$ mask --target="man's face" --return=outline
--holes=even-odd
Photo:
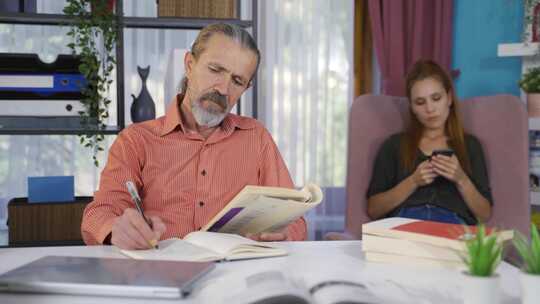
[[[185,56],[186,75],[188,79],[187,98],[191,110],[199,126],[213,127],[219,124],[237,102],[245,90],[249,87],[252,76],[255,72],[257,64],[257,58],[254,52],[241,46],[236,42],[222,34],[214,34],[206,44],[206,49],[200,54],[198,59],[194,58],[190,52]]]

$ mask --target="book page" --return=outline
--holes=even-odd
[[[323,197],[321,189],[317,185],[309,184],[301,190],[271,187],[246,186],[237,196],[202,229],[206,231],[241,234],[278,231],[282,229],[292,222],[300,217],[306,212],[320,203]]]
[[[369,290],[367,286],[361,283],[339,280],[328,280],[315,285],[310,288],[310,293],[316,304],[332,304],[337,303],[360,304],[371,304],[382,303],[382,301],[378,298]]]
[[[274,198],[263,196],[253,198],[249,207],[242,208],[237,214],[222,225],[219,231],[225,233],[235,233],[243,235],[250,233],[256,233],[273,231],[277,231],[283,229],[291,222],[303,215],[308,210],[312,207],[308,204],[298,204],[293,201]]]
[[[196,246],[208,248],[229,260],[263,257],[284,255],[288,252],[281,247],[271,244],[262,242],[258,242],[238,235],[232,234],[198,231],[197,231],[189,234],[184,238],[184,240]]]
[[[159,249],[137,250],[120,250],[121,253],[135,259],[161,260],[184,261],[212,261],[221,260],[224,258],[221,254],[204,247],[176,238],[159,241]]]
[[[294,285],[282,272],[269,270],[270,271],[257,272],[248,274],[236,273],[232,273],[201,283],[201,288],[197,295],[197,299],[202,303],[226,303],[245,304],[284,303],[307,304],[312,303],[309,293],[304,289]]]
[[[248,194],[257,195],[263,195],[276,198],[287,199],[296,201],[301,202],[307,202],[311,201],[311,193],[303,189],[299,190],[295,189],[284,188],[278,187],[273,187],[259,186],[247,185],[238,195]]]
[[[371,291],[367,283],[367,279],[361,271],[351,272],[351,270],[359,266],[355,260],[342,259],[341,263],[334,263],[322,264],[316,269],[307,266],[309,262],[302,266],[300,266],[292,271],[291,280],[297,286],[302,289],[307,291],[312,299],[311,303],[320,304],[351,303],[349,304],[364,304],[385,303]]]

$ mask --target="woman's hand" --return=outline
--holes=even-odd
[[[412,176],[414,183],[417,187],[427,185],[433,182],[437,175],[431,163],[427,160],[418,165],[415,171]]]
[[[460,185],[469,178],[468,177],[463,170],[455,154],[450,157],[442,154],[435,155],[431,159],[431,163],[436,174],[444,177],[459,185]]]

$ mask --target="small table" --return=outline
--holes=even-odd
[[[82,217],[85,207],[94,198],[86,196],[79,196],[72,202],[58,202],[28,203],[27,197],[21,198],[15,198],[9,201],[8,208],[9,246],[50,246],[73,245],[84,245],[82,239],[80,230]]]

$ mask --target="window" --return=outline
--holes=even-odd
[[[348,110],[353,95],[353,62],[352,57],[353,43],[354,1],[300,0],[288,1],[260,1],[259,46],[262,53],[261,70],[259,74],[259,117],[271,132],[285,160],[296,185],[300,186],[311,181],[318,183],[325,189],[325,203],[317,209],[307,215],[310,239],[320,239],[326,230],[343,230],[346,166],[347,126]]]

